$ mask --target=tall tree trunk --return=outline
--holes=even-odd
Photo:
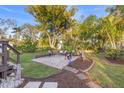
[[[56,49],[55,45],[56,41],[56,39],[55,38],[50,36],[50,34],[46,31],[45,30],[46,35],[47,35],[49,40],[49,44],[51,48]],[[53,38],[53,39],[52,40],[52,38]]]
[[[110,43],[112,48],[116,49],[116,45],[114,40],[111,35],[106,31],[108,30],[105,30],[109,39]]]

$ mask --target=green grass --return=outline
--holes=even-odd
[[[60,71],[59,70],[45,65],[43,64],[33,62],[32,59],[33,57],[34,59],[35,55],[39,55],[45,53],[44,51],[40,51],[42,52],[30,53],[25,53],[21,55],[20,59],[22,67],[23,68],[24,68],[22,71],[22,75],[27,77],[38,78],[46,77],[56,73]],[[14,54],[11,54],[11,57],[15,59],[16,58]]]
[[[98,57],[99,56],[93,55],[92,54],[87,56],[91,57],[96,62],[92,69],[89,71],[89,73],[92,79],[93,79],[103,87],[116,87],[114,88],[124,87],[124,65],[120,66],[113,65],[107,64],[104,62],[105,60]]]

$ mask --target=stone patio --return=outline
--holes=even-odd
[[[49,56],[37,58],[32,60],[35,62],[41,63],[47,65],[58,69],[62,69],[66,66],[68,65],[68,60],[64,58],[66,57],[63,55],[55,55],[51,56],[49,58]],[[73,56],[72,59],[73,62],[77,57],[78,56]]]

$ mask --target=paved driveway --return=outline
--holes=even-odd
[[[68,65],[68,60],[66,59],[65,58],[63,55],[55,55],[48,57],[49,56],[43,57],[42,57],[34,59],[32,60],[35,62],[41,63],[47,65],[58,69],[62,69],[66,66]],[[78,56],[73,56],[72,59],[73,62],[77,57]]]

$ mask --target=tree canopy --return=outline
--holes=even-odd
[[[49,39],[49,43],[52,48],[55,48],[55,46],[57,42],[58,36],[67,31],[68,29],[69,31],[71,27],[74,19],[73,18],[74,15],[76,11],[76,8],[73,6],[72,6],[68,8],[68,6],[64,6],[58,5],[59,6],[54,5],[50,6],[45,6],[46,5],[42,6],[29,6],[27,7],[27,11],[32,15],[34,16],[36,22],[38,22],[37,28],[39,28],[37,29],[46,34],[47,34],[47,35]]]

